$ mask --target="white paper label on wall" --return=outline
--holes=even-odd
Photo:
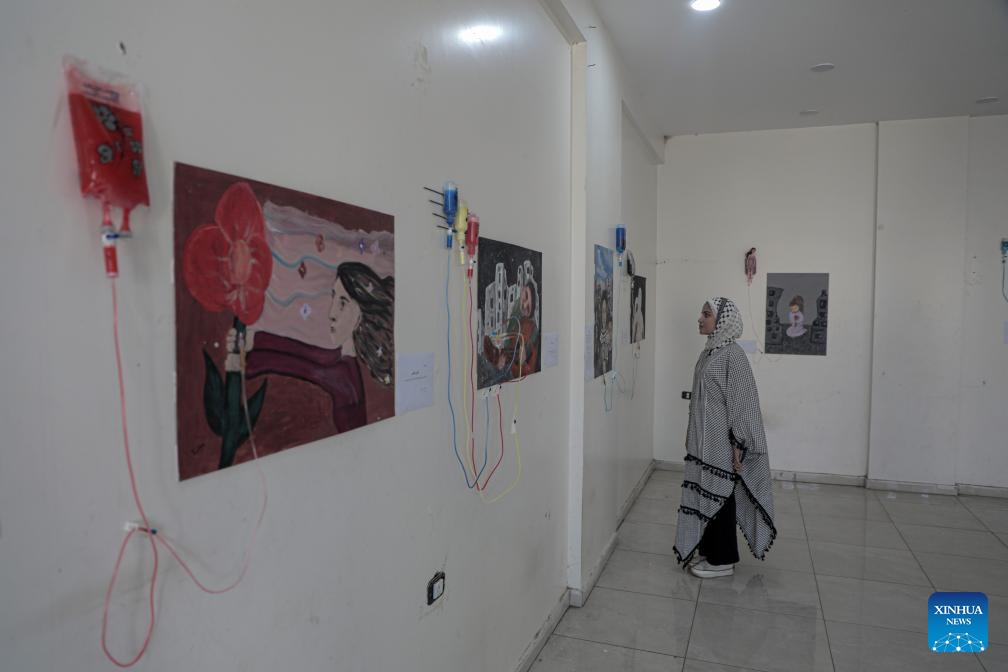
[[[757,343],[755,340],[739,340],[738,342],[740,346],[746,353],[753,354],[758,354]]]
[[[559,334],[556,332],[545,332],[543,335],[542,348],[543,346],[542,368],[550,368],[558,365],[559,359]]]
[[[432,406],[434,401],[433,375],[435,356],[433,352],[426,353],[404,354],[397,355],[396,372],[396,386],[395,390],[396,414],[399,415],[410,411]]]

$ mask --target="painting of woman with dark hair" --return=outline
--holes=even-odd
[[[329,328],[334,348],[324,348],[292,338],[267,332],[248,331],[243,342],[236,342],[237,334],[233,328],[228,334],[227,341],[229,355],[224,368],[229,371],[241,371],[241,357],[244,353],[246,379],[252,380],[268,373],[294,377],[321,387],[331,397],[333,422],[340,433],[360,427],[367,423],[362,375],[359,360],[363,363],[371,377],[380,385],[388,386],[392,384],[394,355],[393,336],[394,300],[394,277],[381,278],[367,265],[357,262],[340,263],[332,289],[332,301],[329,312]]]
[[[219,172],[177,164],[175,180],[176,329],[179,478],[186,479],[252,459],[251,434],[261,457],[368,425],[395,416],[394,279],[394,217],[373,210]]]

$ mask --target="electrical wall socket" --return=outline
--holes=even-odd
[[[445,573],[442,571],[438,571],[430,581],[427,587],[427,606],[432,604],[443,595],[445,587]]]

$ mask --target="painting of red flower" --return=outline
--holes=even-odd
[[[270,280],[272,269],[271,253],[264,236],[265,227],[262,209],[249,184],[245,182],[237,182],[228,188],[217,203],[214,222],[199,226],[187,239],[183,254],[183,276],[187,288],[194,298],[208,311],[217,312],[230,309],[243,324],[250,325],[258,321],[263,309],[265,292]]]
[[[176,163],[173,188],[176,361],[176,413],[178,476],[182,481],[341,434],[395,416],[395,243],[393,215],[237,175]]]

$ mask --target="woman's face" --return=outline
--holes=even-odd
[[[798,304],[792,304],[790,307],[790,312],[795,313],[799,312],[799,308]]]
[[[350,340],[354,330],[359,322],[361,313],[359,305],[348,295],[341,281],[337,277],[332,290],[332,303],[329,314],[330,326],[330,332],[334,345],[341,346]]]
[[[715,320],[716,315],[709,303],[705,303],[702,309],[700,317],[698,321],[699,331],[700,335],[708,336],[714,333],[716,325]]]

